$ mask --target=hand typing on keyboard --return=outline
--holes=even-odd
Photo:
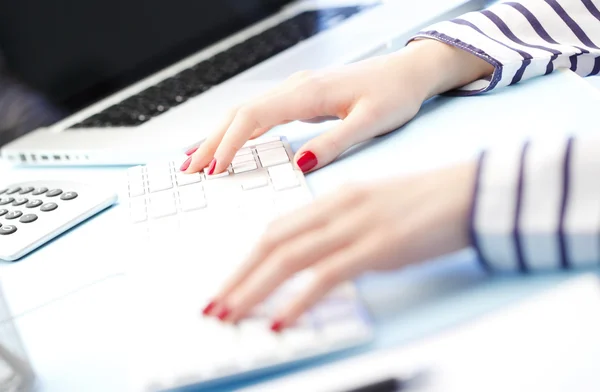
[[[412,178],[400,179],[366,187],[346,189],[281,217],[272,223],[242,266],[204,310],[204,314],[235,323],[249,315],[253,308],[264,300],[281,285],[301,271],[310,269],[309,281],[299,293],[276,312],[270,328],[277,331],[289,326],[339,283],[350,279],[367,270],[382,270],[399,268],[408,264],[430,259],[468,246],[467,219],[475,173],[475,164],[468,163],[431,173],[427,176],[419,175]]]
[[[294,160],[298,167],[305,173],[319,168],[329,163],[353,145],[381,134],[394,130],[413,118],[424,100],[434,95],[492,73],[493,67],[484,61],[466,52],[432,40],[411,42],[405,49],[393,54],[370,59],[329,71],[298,73],[266,95],[233,111],[220,128],[208,137],[199,148],[188,152],[190,156],[181,167],[182,172],[194,173],[208,167],[209,172],[222,173],[231,163],[234,156],[247,140],[262,135],[274,126],[297,120],[312,121],[322,121],[330,119],[343,119],[341,123],[330,131],[310,141],[296,152]]]

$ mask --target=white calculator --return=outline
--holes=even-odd
[[[0,187],[0,260],[15,261],[67,230],[112,205],[117,199],[117,195],[104,189],[77,182],[63,181],[31,181],[21,183],[9,184]]]

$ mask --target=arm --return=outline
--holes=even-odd
[[[453,20],[436,24],[415,35],[406,47],[396,53],[370,59],[328,71],[303,72],[295,75],[269,93],[232,111],[221,128],[212,133],[198,149],[189,152],[190,156],[181,169],[191,174],[205,168],[217,174],[227,168],[235,154],[247,140],[262,135],[275,126],[296,120],[309,120],[315,118],[340,118],[342,123],[304,145],[296,153],[294,161],[305,173],[323,167],[353,145],[373,137],[396,129],[414,117],[425,99],[450,90],[460,94],[473,94],[512,84],[560,68],[570,68],[582,75],[600,73],[600,12],[597,0],[529,0],[521,2],[506,2],[482,11],[470,13]]]
[[[413,39],[430,38],[462,49],[484,60],[495,67],[491,77],[476,80],[461,87],[456,93],[463,94],[471,94],[488,91],[494,88],[510,85],[537,76],[547,74],[558,68],[569,68],[582,76],[600,74],[600,2],[595,0],[526,0],[521,2],[506,1],[479,12],[468,13],[458,18],[433,25],[418,33]]]
[[[532,271],[595,265],[600,261],[600,161],[600,137],[579,137],[566,139],[537,141],[510,148],[494,149],[485,152],[480,159],[475,189],[471,221],[472,241],[484,265],[493,270],[508,271]]]

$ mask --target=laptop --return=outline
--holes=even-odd
[[[62,119],[49,127],[37,129],[3,146],[0,152],[5,159],[27,165],[130,165],[177,154],[199,143],[218,126],[229,110],[265,92],[297,71],[344,64],[370,56],[385,46],[388,39],[401,29],[390,15],[389,5],[370,0],[326,0],[314,1],[268,0],[175,0],[87,0],[82,2],[30,0],[6,3],[0,13],[0,49],[11,72],[40,93],[63,112]],[[455,0],[439,7],[464,12],[460,7],[477,1]],[[415,29],[430,22],[428,10],[416,23]],[[405,4],[406,12],[420,6]]]

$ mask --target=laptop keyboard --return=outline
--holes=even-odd
[[[334,26],[368,7],[362,6],[352,6],[317,10],[304,12],[238,44],[175,75],[88,118],[73,126],[69,129],[126,127],[137,126],[154,118],[219,84],[229,79],[317,34]]]

